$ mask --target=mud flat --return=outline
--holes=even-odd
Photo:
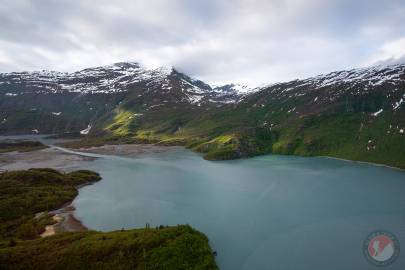
[[[0,154],[0,170],[23,170],[33,168],[52,168],[68,172],[86,168],[86,162],[90,162],[96,159],[96,157],[91,157],[78,154],[65,152],[56,148],[50,147],[51,148],[28,152],[11,152]],[[135,156],[143,154],[164,152],[175,149],[182,149],[182,147],[174,146],[163,146],[144,144],[126,144],[124,145],[107,145],[96,147],[74,149],[70,149],[73,151],[106,155],[129,156]]]
[[[41,150],[28,152],[13,152],[5,153],[0,155],[0,170],[23,170],[33,168],[51,168],[68,172],[76,170],[85,168],[85,162],[93,161],[95,158],[66,153],[56,149],[52,148],[49,148]]]
[[[76,151],[99,154],[107,155],[130,156],[134,156],[143,154],[154,153],[160,153],[165,152],[171,150],[179,149],[183,149],[183,147],[177,146],[165,146],[149,144],[123,144],[121,145],[106,145],[95,147],[84,148],[74,149]]]

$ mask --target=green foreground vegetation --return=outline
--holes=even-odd
[[[161,226],[154,229],[150,228],[118,231],[105,233],[92,231],[83,232],[63,233],[48,237],[39,239],[40,234],[44,231],[45,226],[54,223],[48,211],[59,208],[64,204],[70,201],[78,194],[77,186],[100,180],[100,176],[95,172],[83,170],[68,173],[64,173],[51,169],[29,169],[31,170],[5,172],[0,174],[0,269],[120,269],[217,269],[212,251],[209,246],[207,237],[189,226],[183,225],[172,227]]]
[[[0,153],[12,152],[15,151],[22,152],[26,152],[44,149],[48,147],[47,146],[38,141],[15,140],[14,140],[2,140],[4,141],[0,141]]]
[[[0,261],[1,269],[70,269],[74,270],[81,269],[166,269],[180,270],[197,269],[205,270],[217,269],[212,252],[208,244],[208,239],[202,234],[187,226],[177,226],[159,229],[139,229],[104,233],[91,231],[87,232],[65,233],[37,240],[18,242],[15,247],[0,246]]]

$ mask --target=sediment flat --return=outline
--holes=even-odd
[[[95,147],[84,148],[74,149],[81,152],[100,154],[107,155],[130,156],[134,156],[143,154],[156,153],[160,153],[176,149],[181,149],[184,147],[176,146],[166,146],[150,144],[121,144],[117,145],[106,145]]]
[[[83,163],[85,161],[91,161],[95,159],[95,158],[66,153],[56,149],[52,148],[48,148],[46,149],[28,152],[11,152],[5,153],[0,155],[0,170],[24,170],[32,168],[52,168],[63,171],[68,172],[84,168]]]

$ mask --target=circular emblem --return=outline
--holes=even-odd
[[[363,251],[366,258],[371,264],[378,266],[386,266],[391,264],[398,258],[400,251],[400,247],[398,239],[392,233],[382,230],[371,232],[364,242],[363,247]]]

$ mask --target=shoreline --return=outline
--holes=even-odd
[[[74,200],[77,196],[74,199],[66,203],[59,208],[55,210],[48,212],[48,214],[52,215],[52,218],[55,223],[45,227],[45,231],[39,236],[42,238],[65,232],[81,232],[89,230],[82,222],[82,221],[75,216],[75,212],[76,208],[73,205]],[[94,183],[86,183],[76,187],[77,190],[88,185],[92,185]]]
[[[329,156],[313,156],[316,157],[320,157],[322,158],[333,159],[348,162],[353,163],[357,163],[370,165],[379,167],[383,167],[387,168],[401,171],[405,172],[405,169],[403,168],[396,167],[384,164],[371,162],[366,161],[354,160],[346,159],[337,157]]]
[[[82,168],[76,163],[80,163],[83,161],[92,161],[98,158],[98,157],[87,156],[76,153],[70,153],[57,148],[62,148],[72,152],[77,151],[90,154],[109,155],[115,155],[124,157],[142,154],[153,153],[159,153],[167,151],[170,149],[178,148],[187,149],[184,145],[166,145],[150,143],[109,144],[105,144],[97,146],[90,146],[88,147],[84,146],[77,148],[58,146],[59,143],[63,143],[67,141],[75,141],[79,139],[65,139],[61,138],[51,144],[44,144],[49,148],[37,150],[29,152],[14,152],[0,153],[0,170],[15,170],[24,169],[24,167],[20,168],[15,168],[16,166],[9,169],[4,167],[11,164],[18,163],[20,158],[28,155],[31,153],[36,153],[41,151],[48,152],[57,151],[62,152],[66,155],[73,156],[72,160],[64,160],[63,163],[70,162],[73,160],[71,166],[65,166],[65,164],[56,164],[60,166],[43,166],[62,170],[64,171],[68,171]],[[405,168],[397,167],[385,164],[359,160],[354,160],[331,156],[317,155],[312,156],[292,155],[298,157],[319,157],[340,160],[348,162],[356,162],[376,166],[380,166],[401,171],[405,171]],[[8,155],[11,156],[18,156],[18,158],[14,158],[11,162],[4,161],[4,157]],[[245,157],[240,159],[248,159],[263,155],[271,155],[274,153],[267,153],[249,157]],[[29,136],[27,135],[9,135],[5,137],[11,138],[14,136]],[[200,153],[189,149],[192,152]],[[36,140],[35,137],[30,139]],[[50,157],[48,161],[53,159]]]
[[[141,154],[149,152],[145,151],[132,152],[123,148],[130,147],[149,149],[147,148],[163,148],[161,149],[178,148],[187,149],[186,147],[182,146],[172,146],[158,145],[151,143],[149,144],[107,144],[100,146],[96,146],[76,148],[65,148],[72,151],[78,151],[86,153],[105,155],[129,156],[132,154]],[[312,156],[296,155],[291,156],[297,157],[316,157],[332,159],[341,160],[341,161],[357,163],[365,164],[392,169],[403,171],[405,171],[405,168],[397,167],[385,164],[359,160],[354,160],[336,157],[332,156],[316,155]],[[248,159],[257,157],[261,155],[251,156],[252,157],[238,158],[241,159]],[[158,150],[153,152],[156,153],[164,152],[166,150]],[[280,155],[278,154],[268,153],[263,155]],[[227,161],[225,160],[207,160],[210,161]],[[289,156],[291,155],[282,155],[280,156]],[[201,154],[199,151],[195,153]],[[195,152],[189,148],[190,151]],[[227,159],[230,160],[235,160],[233,159]]]
[[[163,149],[172,148],[178,148],[187,149],[183,146],[168,146],[152,144],[115,144],[111,145],[106,143],[106,145],[98,146],[75,148],[64,148],[71,151],[79,151],[85,153],[107,155],[128,156],[132,154],[140,154],[147,153],[147,151],[140,151],[136,153],[129,151],[127,151],[131,153],[128,154],[119,151],[115,152],[117,150],[113,148],[117,148],[134,147],[147,148],[162,147]],[[306,158],[307,157],[315,157],[333,159],[349,162],[357,163],[366,164],[379,167],[384,167],[401,171],[405,171],[405,168],[398,167],[392,166],[385,164],[366,161],[346,159],[332,156],[318,155],[311,156],[297,155],[286,155],[278,154],[269,153],[265,154],[242,158],[238,159],[248,159],[258,157],[264,155],[272,155],[289,156]],[[219,161],[236,160],[234,159],[229,159],[225,160],[207,160],[210,161]],[[164,152],[165,150],[160,151],[155,151],[154,153]],[[196,152],[189,149],[188,150],[196,153],[201,154],[200,152]]]
[[[60,209],[52,211],[51,213],[54,214],[52,218],[56,221],[56,223],[52,225],[47,225],[52,227],[54,232],[52,235],[55,234],[66,232],[78,232],[87,231],[88,229],[79,219],[75,217],[75,212],[76,208],[71,204],[68,205],[68,206],[60,208]],[[41,237],[45,237],[42,234]]]

